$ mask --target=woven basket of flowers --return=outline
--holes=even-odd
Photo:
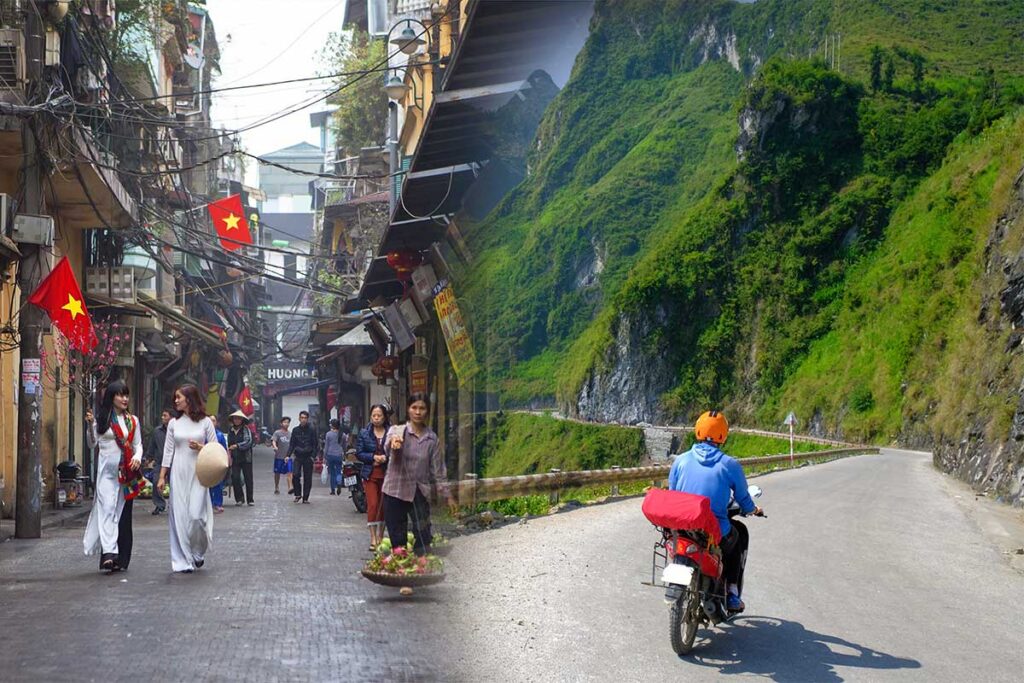
[[[419,587],[441,583],[445,578],[442,560],[435,555],[429,554],[421,557],[416,555],[409,546],[392,549],[389,545],[381,544],[373,557],[366,564],[362,570],[362,575],[372,582],[391,587]]]

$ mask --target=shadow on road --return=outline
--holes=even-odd
[[[843,681],[836,667],[861,668],[883,670],[920,668],[921,664],[917,660],[897,657],[832,636],[808,630],[800,623],[767,617],[743,617],[735,619],[724,631],[718,631],[709,639],[703,638],[695,643],[693,652],[685,659],[701,666],[718,669],[720,674],[753,674],[781,682],[802,681]]]

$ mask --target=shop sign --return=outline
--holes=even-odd
[[[272,366],[267,368],[266,372],[268,381],[281,381],[307,379],[311,377],[308,367],[276,367]]]
[[[467,380],[479,370],[469,334],[451,286],[445,286],[434,299],[434,305],[444,336],[453,368],[461,381]]]
[[[410,374],[410,393],[428,393],[428,374],[427,370],[413,370]]]
[[[415,293],[419,296],[420,300],[425,302],[430,300],[434,295],[433,289],[437,282],[437,278],[432,265],[428,263],[423,263],[412,272],[412,280]]]
[[[413,346],[415,342],[415,338],[396,302],[384,309],[384,318],[393,339],[401,351],[403,351]]]

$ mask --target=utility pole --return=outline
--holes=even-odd
[[[17,483],[15,506],[15,537],[20,538],[37,538],[41,537],[42,491],[42,461],[40,449],[42,399],[39,381],[32,381],[32,376],[39,377],[40,347],[44,321],[42,311],[26,302],[42,280],[43,257],[39,246],[34,244],[20,244],[22,256],[18,271],[18,283],[21,294],[21,311],[19,317],[19,330],[22,379],[20,384],[18,410]],[[30,118],[22,121],[24,201],[19,209],[19,213],[42,214],[43,204],[39,160]],[[43,28],[38,12],[28,11],[25,15],[24,34],[27,92],[39,82],[42,74],[43,44]]]
[[[389,169],[390,173],[389,194],[389,221],[394,214],[397,202],[397,174],[400,169],[399,151],[398,110],[398,104],[394,101],[389,101],[388,105],[389,109],[389,138],[388,142],[389,152]]]

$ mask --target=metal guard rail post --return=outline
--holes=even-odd
[[[588,486],[612,485],[646,480],[653,481],[667,478],[671,464],[627,468],[618,468],[599,470],[569,471],[480,479],[474,478],[445,482],[448,491],[460,505],[466,505],[527,495],[535,495]],[[854,447],[797,453],[796,460],[800,461],[832,459],[855,455],[879,454],[879,447]],[[745,465],[767,465],[791,461],[789,454],[744,458],[740,461]],[[442,498],[435,493],[435,500]]]

